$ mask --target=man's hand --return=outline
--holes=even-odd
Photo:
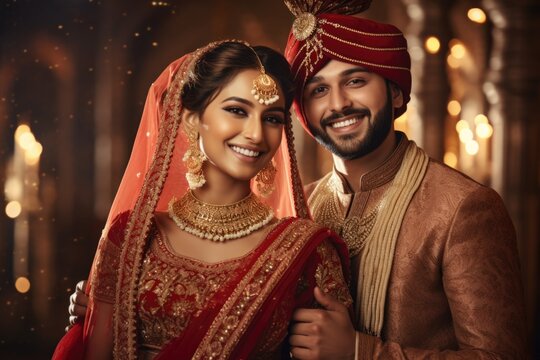
[[[87,310],[88,300],[88,296],[85,292],[86,286],[86,280],[84,281],[79,281],[76,286],[75,292],[70,296],[70,304],[68,308],[68,311],[70,315],[69,320],[70,325],[66,328],[66,332],[72,326],[80,319],[84,319]]]
[[[293,315],[293,319],[296,323],[291,328],[291,335],[289,340],[291,347],[291,354],[296,359],[354,359],[355,349],[355,341],[356,333],[351,321],[348,309],[342,304],[330,296],[325,294],[317,287],[314,290],[314,296],[318,303],[324,307],[324,309],[297,309]]]

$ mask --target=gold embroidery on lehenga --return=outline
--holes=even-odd
[[[139,342],[143,347],[158,349],[182,333],[192,318],[199,315],[208,305],[208,301],[232,275],[241,263],[244,257],[214,264],[207,264],[172,254],[167,247],[163,236],[157,231],[152,231],[155,236],[150,249],[143,262],[143,267],[139,284],[138,303],[138,312],[139,328],[138,332]]]
[[[298,220],[290,225],[276,238],[265,252],[261,255],[230,296],[214,320],[194,355],[193,359],[209,358],[214,359],[227,359],[251,322],[252,317],[256,314],[260,307],[264,303],[276,284],[288,268],[294,257],[320,227],[310,221]]]

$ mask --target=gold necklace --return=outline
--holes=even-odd
[[[191,190],[179,199],[174,198],[169,202],[168,209],[169,216],[181,229],[200,238],[214,241],[221,242],[246,236],[261,228],[270,222],[274,217],[272,209],[268,206],[264,204],[252,193],[243,199],[232,204],[222,205],[217,205],[205,203],[196,198]]]
[[[383,205],[383,201],[366,215],[362,217],[351,214],[347,217],[343,214],[339,201],[335,187],[333,183],[332,174],[326,178],[323,179],[313,192],[310,198],[309,206],[312,212],[315,221],[331,229],[341,236],[347,245],[351,257],[358,255],[364,247],[367,239],[371,233],[379,212]]]

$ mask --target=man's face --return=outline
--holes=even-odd
[[[398,89],[392,90],[390,84],[380,76],[356,65],[332,60],[308,81],[304,89],[303,102],[304,111],[309,128],[319,143],[341,158],[349,160],[363,157],[379,147],[392,129],[393,121],[393,108],[401,106],[402,98]]]

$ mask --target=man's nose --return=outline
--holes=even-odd
[[[341,89],[335,88],[330,91],[329,102],[329,110],[332,112],[336,112],[341,113],[345,109],[352,107],[352,102],[347,93]]]

